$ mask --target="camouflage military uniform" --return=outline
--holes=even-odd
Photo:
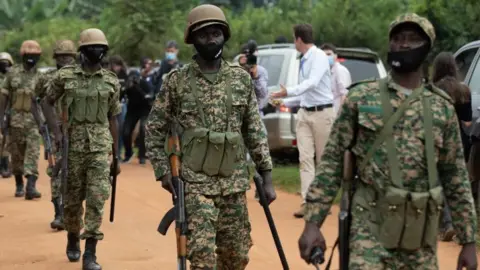
[[[5,147],[3,151],[3,153],[2,157],[6,158],[10,157],[10,153],[8,151],[7,147]],[[0,73],[0,86],[2,85],[6,78],[7,77],[6,74]],[[0,143],[2,139],[3,141],[3,136],[1,132],[0,134]],[[8,146],[8,135],[6,141],[6,146]]]
[[[48,86],[50,81],[54,76],[58,70],[49,70],[43,74],[39,77],[35,86],[35,95],[41,100],[46,97]],[[59,198],[61,195],[60,182],[59,178],[60,174],[55,178],[52,177],[52,168],[47,166],[46,172],[49,177],[51,177],[51,191],[52,199]],[[55,153],[55,160],[61,160],[61,149],[57,149],[56,145],[52,143],[52,152]],[[51,142],[55,141],[54,135],[52,131],[50,131],[50,136]],[[60,106],[56,106],[57,115],[61,115]]]
[[[463,244],[475,242],[475,235],[477,227],[475,210],[463,154],[463,149],[460,137],[459,127],[451,100],[441,90],[423,85],[421,89],[421,96],[413,99],[401,118],[395,123],[393,131],[393,147],[396,151],[397,164],[405,192],[416,193],[431,192],[428,179],[430,173],[427,168],[426,141],[424,115],[424,99],[429,97],[433,126],[433,141],[435,152],[434,156],[440,182],[448,204],[452,212],[453,225],[458,236],[459,242]],[[435,239],[433,244],[421,247],[411,251],[400,248],[387,249],[381,240],[382,234],[378,221],[379,215],[375,212],[381,210],[378,206],[385,198],[387,190],[394,186],[388,156],[387,146],[385,142],[379,146],[362,171],[358,172],[357,190],[352,201],[350,237],[350,254],[349,269],[438,269],[436,254],[436,233],[431,233]],[[344,152],[354,140],[356,133],[356,142],[351,149],[357,158],[357,164],[362,164],[380,131],[385,125],[382,106],[379,81],[362,82],[351,88],[338,118],[334,124],[318,169],[318,174],[308,191],[305,220],[313,223],[322,224],[327,216],[332,203],[341,185]],[[394,111],[406,100],[411,91],[395,83],[389,76],[386,82],[392,107]],[[431,37],[434,30],[430,24],[415,17],[400,17],[393,25],[405,22],[412,22],[418,25]],[[410,210],[405,205],[405,213]],[[371,197],[364,194],[376,194]],[[398,236],[403,239],[403,232]],[[389,236],[397,237],[397,233]],[[394,207],[388,211],[395,211]],[[383,213],[389,215],[394,212]],[[426,231],[422,231],[425,238]]]
[[[64,96],[59,105],[68,107],[68,136],[69,140],[67,190],[64,200],[64,221],[66,230],[70,233],[79,233],[85,225],[85,229],[80,239],[93,238],[99,240],[103,240],[103,234],[100,230],[105,202],[109,198],[110,186],[109,180],[110,170],[108,157],[111,150],[112,138],[109,129],[108,115],[114,116],[120,113],[119,94],[120,85],[115,74],[102,68],[93,74],[86,73],[78,64],[77,66],[67,66],[56,72],[51,80],[47,93],[47,98],[55,101]],[[85,224],[83,224],[83,200],[86,200]]]
[[[191,93],[191,87],[187,82],[179,89],[180,80],[188,82],[191,76],[195,76],[200,101],[203,105],[205,118],[214,126],[215,131],[222,132],[226,129],[225,89],[232,86],[232,114],[228,116],[232,131],[241,132],[246,145],[261,171],[271,169],[272,165],[266,137],[258,111],[254,89],[250,77],[241,67],[222,61],[221,66],[214,80],[209,80],[200,70],[198,64],[194,62],[170,73],[162,85],[162,93],[156,101],[150,114],[147,126],[147,147],[150,160],[154,168],[156,178],[158,179],[170,172],[168,158],[163,149],[169,123],[175,115],[184,129],[190,129],[203,125],[199,118],[195,99]],[[240,151],[237,156],[238,164],[232,176],[226,178],[217,176],[210,177],[203,173],[195,173],[183,163],[181,168],[182,176],[186,183],[186,209],[188,221],[188,255],[192,269],[199,269],[204,266],[211,270],[216,264],[218,269],[245,269],[248,262],[248,252],[252,244],[250,234],[251,228],[248,216],[245,191],[249,189],[250,184],[245,151]],[[215,259],[215,252],[219,255]]]
[[[38,75],[35,69],[27,71],[21,66],[14,66],[9,73],[3,84],[1,93],[9,97],[9,102],[11,105],[10,127],[9,134],[9,150],[12,155],[12,170],[14,175],[30,175],[38,177],[38,160],[40,152],[40,137],[37,125],[30,110],[31,106],[31,98],[34,94],[34,88]]]

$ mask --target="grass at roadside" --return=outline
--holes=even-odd
[[[298,165],[278,166],[277,164],[272,171],[272,179],[275,186],[281,190],[286,192],[295,194],[300,191],[300,177]],[[333,203],[338,203],[340,200],[340,191]]]

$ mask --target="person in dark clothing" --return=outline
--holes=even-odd
[[[122,108],[122,112],[117,117],[119,131],[118,135],[123,133],[124,123],[126,115],[127,109],[127,99],[125,93],[125,87],[127,76],[127,66],[125,62],[121,56],[117,55],[109,56],[108,68],[112,71],[117,75],[119,81],[121,86],[120,93],[120,101]],[[117,151],[117,155],[120,155],[123,149],[124,144],[123,140],[123,136],[119,136],[119,142]]]
[[[275,39],[275,43],[278,44],[288,43],[288,41],[286,37],[284,36],[279,36]]]
[[[468,163],[471,145],[470,137],[468,135],[466,131],[471,125],[472,118],[471,95],[469,87],[461,82],[458,78],[457,67],[453,54],[446,52],[441,52],[435,59],[433,65],[433,70],[432,81],[434,85],[443,90],[452,98],[457,117],[460,127],[461,138],[464,150],[464,154],[465,162]],[[453,229],[451,214],[449,209],[446,205],[443,211],[443,215],[440,233],[440,237],[442,241],[451,241],[453,238],[455,233]],[[472,190],[474,199],[478,201],[475,183],[472,182]]]
[[[145,122],[153,103],[154,91],[152,80],[151,67],[152,69],[152,60],[149,58],[144,58],[141,62],[141,72],[133,71],[128,75],[126,85],[126,96],[128,100],[127,107],[127,111],[123,128],[123,138],[125,149],[125,157],[123,161],[125,163],[129,162],[133,156],[132,141],[132,134],[136,125],[140,120],[140,130],[137,138],[139,151],[138,153],[139,163],[144,165],[146,162],[145,135]]]
[[[155,96],[159,93],[164,77],[173,69],[182,67],[183,65],[178,59],[178,45],[176,41],[171,40],[166,43],[165,54],[165,59],[161,63],[159,70],[153,75],[153,81],[155,91],[154,92]]]

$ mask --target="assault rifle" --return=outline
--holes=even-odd
[[[50,168],[54,168],[56,165],[55,157],[53,151],[50,134],[49,131],[47,124],[43,122],[43,120],[40,114],[39,105],[39,99],[34,97],[32,97],[32,101],[31,112],[39,128],[40,133],[43,139],[44,149],[44,156],[45,160],[48,160],[48,163]]]
[[[157,230],[161,235],[166,235],[169,227],[172,222],[175,221],[176,228],[177,250],[178,270],[186,270],[187,239],[186,234],[188,230],[185,211],[185,204],[184,183],[180,175],[180,143],[177,131],[177,123],[175,122],[171,125],[170,136],[168,139],[167,152],[169,156],[172,179],[172,185],[171,187],[174,207],[169,210],[162,219]]]
[[[110,222],[114,222],[115,204],[116,194],[117,174],[118,158],[116,153],[115,144],[113,144],[112,147],[112,157],[113,155],[112,167],[110,173],[112,189],[111,199],[110,210]]]

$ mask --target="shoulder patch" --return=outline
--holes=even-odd
[[[453,100],[452,99],[446,92],[432,84],[429,84],[425,87],[428,89],[433,93],[436,95],[441,97],[447,101],[452,104],[454,104]]]
[[[358,85],[364,84],[367,83],[372,83],[377,81],[379,79],[375,78],[371,78],[369,79],[361,80],[353,83],[348,87],[346,88],[349,90]]]

